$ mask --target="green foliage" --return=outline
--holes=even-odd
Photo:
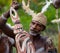
[[[0,0],[0,5],[4,6],[7,5],[11,5],[9,4],[13,1],[11,0]]]
[[[17,48],[13,47],[13,53],[16,53],[16,49]]]
[[[56,18],[55,14],[56,16],[56,12],[54,7],[52,6],[51,5],[45,13],[48,21],[48,23],[52,21],[51,20],[55,19]]]
[[[22,2],[22,0],[17,0],[17,2]]]

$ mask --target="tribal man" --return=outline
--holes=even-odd
[[[0,16],[0,53],[12,53],[13,51],[12,50],[13,50],[14,43],[15,42],[14,39],[13,39],[15,34],[13,34],[13,31],[12,28],[6,24],[6,22],[9,16],[10,16],[9,10],[8,12],[6,12],[2,16]],[[10,6],[16,9],[19,7],[19,4],[14,1],[12,4],[12,6]],[[10,37],[12,37],[11,39]],[[13,34],[13,35],[12,34]]]
[[[24,1],[25,0],[22,0],[22,6],[26,13],[29,13],[27,14],[32,15],[32,20],[30,24],[29,35],[30,33],[30,39],[31,39],[34,46],[36,52],[34,53],[57,53],[57,51],[55,47],[54,46],[52,39],[48,37],[41,36],[41,32],[45,30],[46,26],[47,20],[46,16],[42,13],[40,12],[36,14],[37,13],[33,13],[35,12],[29,8],[29,1],[31,0],[28,0],[28,4],[26,5]]]

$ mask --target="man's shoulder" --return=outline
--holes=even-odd
[[[47,36],[39,36],[42,38],[40,39],[44,41],[43,42],[50,44],[54,42],[53,41],[51,37]]]
[[[42,36],[41,34],[40,38],[43,40],[46,40],[50,37],[46,36]]]

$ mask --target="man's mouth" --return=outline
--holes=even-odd
[[[33,33],[37,33],[37,31],[35,30],[29,30]]]

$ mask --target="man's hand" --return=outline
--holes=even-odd
[[[20,5],[18,5],[20,4],[15,1],[13,1],[11,7],[13,7],[16,11],[18,9]]]
[[[11,7],[12,7],[16,10],[18,10],[20,6],[17,2],[13,1]],[[7,18],[5,19],[9,18],[10,14],[10,10],[6,12],[3,14],[3,17]]]
[[[11,28],[8,26],[6,24],[7,21],[10,16],[10,8],[7,12],[3,13],[1,17],[0,18],[0,27],[3,32],[7,35],[13,37],[14,34]],[[17,11],[19,7],[19,4],[16,2],[14,0],[11,6],[12,7],[14,7]],[[2,26],[3,26],[3,27],[2,28]],[[6,27],[6,28],[5,29],[5,27]],[[10,34],[10,32],[11,32],[11,33]],[[11,36],[11,34],[12,34],[12,35]]]

